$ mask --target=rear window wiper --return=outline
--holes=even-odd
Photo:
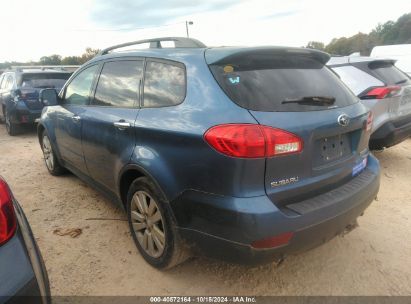
[[[396,84],[401,84],[407,82],[408,79],[404,79],[402,80],[398,81],[394,84],[398,85]]]
[[[288,104],[295,103],[303,105],[307,105],[324,106],[332,105],[336,102],[334,97],[320,96],[304,96],[306,97],[292,99],[288,98],[281,102],[283,104]]]

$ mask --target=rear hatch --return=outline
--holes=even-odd
[[[260,124],[294,133],[301,139],[303,147],[301,152],[275,156],[266,159],[265,182],[266,194],[280,207],[323,193],[348,181],[361,172],[365,165],[368,152],[368,143],[370,132],[366,131],[368,114],[367,110],[351,92],[325,64],[329,58],[327,54],[312,50],[285,48],[254,48],[228,52],[207,50],[206,59],[215,78],[223,90],[231,100],[249,111]]]
[[[71,73],[64,73],[60,72],[56,73],[48,72],[47,73],[43,72],[44,73],[26,73],[21,76],[20,83],[20,100],[24,101],[27,106],[30,110],[40,110],[43,108],[43,104],[39,100],[39,94],[40,90],[47,88],[54,88],[58,93],[64,85],[66,81],[71,75]]]
[[[381,92],[380,98],[385,99],[388,104],[388,111],[393,119],[399,119],[406,116],[411,115],[411,81],[408,75],[401,71],[394,64],[396,60],[377,60],[370,62],[353,63],[352,65],[370,74],[384,83],[384,87],[386,91],[382,91],[383,87],[369,88],[358,96],[363,99],[376,98],[376,93]]]

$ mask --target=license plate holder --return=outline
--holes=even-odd
[[[338,159],[342,158],[350,153],[351,149],[351,145],[350,143],[348,134],[338,134],[340,135],[329,137],[323,138],[319,140],[318,145],[320,146],[321,156],[323,162],[329,162]]]

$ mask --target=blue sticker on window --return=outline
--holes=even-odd
[[[240,76],[236,76],[238,77],[230,77],[229,80],[231,84],[239,84],[240,82]]]

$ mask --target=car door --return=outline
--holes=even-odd
[[[143,59],[132,59],[119,59],[105,62],[103,66],[97,83],[94,97],[90,104],[82,115],[83,130],[82,128],[83,149],[87,167],[92,178],[100,184],[112,191],[115,192],[119,172],[124,165],[128,163],[135,146],[135,131],[134,129],[135,121],[139,112],[139,106],[140,92],[144,63]]]
[[[89,102],[99,65],[95,64],[83,69],[74,77],[70,81],[70,82],[64,89],[60,107],[55,116],[55,131],[57,144],[61,157],[67,164],[84,173],[88,174],[84,159],[82,148],[82,140],[81,136],[82,122],[82,117]]]

